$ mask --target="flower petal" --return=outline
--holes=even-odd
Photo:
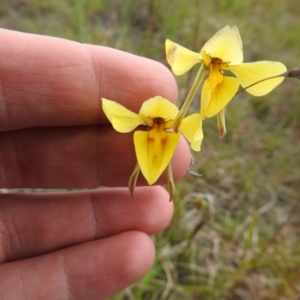
[[[162,118],[166,122],[164,128],[171,128],[173,124],[173,120],[174,120],[179,111],[176,105],[168,100],[160,96],[156,96],[156,97],[150,99],[144,102],[140,110],[139,114],[140,116],[148,126],[152,127],[154,118]]]
[[[222,82],[215,86],[214,82],[211,81],[209,76],[204,82],[201,97],[201,113],[202,119],[208,118],[213,116],[220,112],[229,102],[234,96],[237,91],[239,86],[239,82],[236,78],[227,76],[223,76]]]
[[[286,66],[279,62],[267,61],[258,61],[260,62],[248,63],[244,63],[238,66],[234,66],[230,69],[236,76],[240,83],[244,88],[256,82],[266,78],[282,74],[286,71]],[[284,80],[284,76],[264,81],[246,89],[247,92],[255,96],[262,96],[268,93],[272,90]]]
[[[109,120],[112,124],[113,128],[117,131],[122,133],[126,133],[131,131],[137,127],[138,125],[143,124],[143,121],[138,114],[134,113],[118,103],[114,101],[109,100],[102,98],[102,108],[105,114]]]
[[[180,134],[172,132],[167,132],[163,131],[163,136],[157,135],[157,131],[150,130],[152,131],[136,131],[134,134],[134,142],[136,153],[137,159],[142,172],[149,185],[155,183],[167,166],[171,160],[179,141]]]
[[[231,28],[227,25],[222,29],[215,34],[211,39],[206,42],[201,51],[203,51],[212,57],[222,59],[222,61],[229,62],[230,65],[233,65],[242,63],[243,59],[242,41],[237,27],[235,26]]]
[[[165,43],[166,53],[166,58],[168,62],[171,67],[174,74],[177,75],[181,75],[185,73],[189,70],[196,64],[202,62],[200,54],[189,50],[189,49],[183,47],[167,39]]]
[[[189,142],[191,144],[191,148],[195,151],[200,151],[203,138],[202,123],[201,115],[196,113],[196,114],[189,115],[188,117],[184,118],[180,125],[179,130]]]

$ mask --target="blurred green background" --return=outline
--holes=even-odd
[[[300,218],[300,171],[299,167],[300,127],[300,82],[295,79],[287,79],[267,96],[256,98],[244,92],[235,97],[226,110],[227,122],[227,136],[219,140],[215,118],[206,120],[204,130],[205,137],[201,153],[193,153],[194,159],[190,174],[177,184],[177,193],[175,199],[175,213],[171,226],[163,232],[153,237],[157,248],[157,256],[153,268],[142,280],[111,299],[300,299],[300,242],[299,238]],[[216,32],[228,24],[238,26],[244,44],[244,61],[269,60],[282,61],[289,69],[300,65],[300,0],[242,0],[191,0],[187,1],[131,0],[1,0],[0,5],[0,27],[26,32],[56,36],[87,43],[109,46],[157,60],[166,65],[164,43],[166,37],[194,51],[199,51],[203,44]],[[177,78],[181,101],[188,91],[197,69]],[[191,110],[198,110],[197,99]]]

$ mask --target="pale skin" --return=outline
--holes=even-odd
[[[160,186],[147,186],[142,178],[133,198],[128,194],[127,183],[136,162],[131,134],[121,134],[114,131],[101,110],[101,97],[117,101],[137,113],[142,102],[157,95],[164,97],[175,103],[177,99],[177,88],[173,76],[166,67],[152,60],[104,47],[81,44],[52,37],[33,35],[0,29],[0,188],[37,188],[58,189],[91,188],[92,190],[39,194],[0,194],[0,296],[4,299],[105,299],[137,281],[151,268],[155,254],[155,248],[149,236],[162,230],[170,223],[174,205],[168,201],[169,194]],[[189,147],[182,138],[172,162],[175,180],[179,179],[186,173],[190,159]],[[159,184],[167,183],[164,175]]]

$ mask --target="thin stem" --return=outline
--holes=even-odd
[[[299,67],[289,70],[285,73],[284,74],[285,77],[297,78],[300,79],[300,67]]]
[[[191,88],[188,94],[181,107],[177,116],[174,121],[173,130],[176,132],[178,132],[179,127],[187,112],[194,98],[196,93],[202,82],[204,78],[207,68],[204,64],[202,64],[199,70]]]

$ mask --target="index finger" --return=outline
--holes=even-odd
[[[165,66],[155,61],[110,48],[83,44],[58,38],[23,33],[0,29],[0,131],[12,130],[32,127],[51,126],[66,126],[100,124],[107,122],[101,108],[101,97],[116,101],[137,112],[142,102],[154,96],[159,95],[175,102],[177,98],[177,89],[175,79]]]

